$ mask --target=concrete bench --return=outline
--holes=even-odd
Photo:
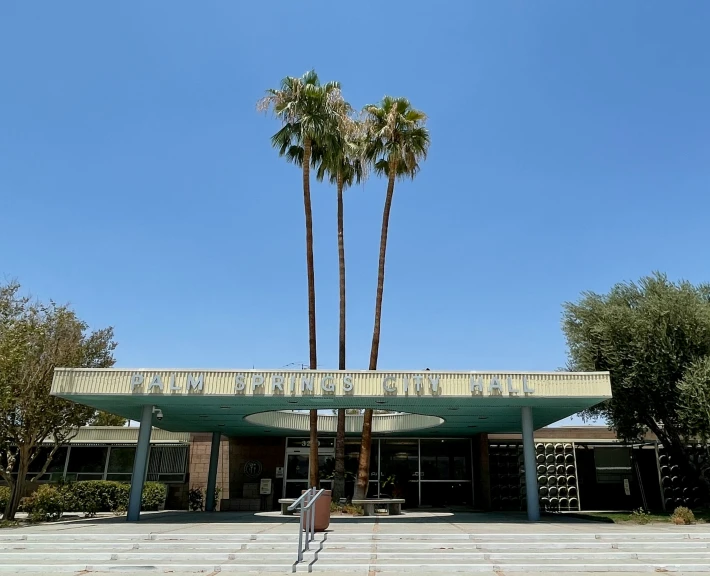
[[[376,507],[385,505],[387,507],[389,515],[397,515],[401,514],[401,505],[405,503],[405,499],[383,498],[378,499],[372,499],[352,500],[352,504],[357,505],[362,505],[363,507],[365,516],[373,516]]]
[[[294,503],[296,499],[283,498],[278,500],[278,502],[281,506],[281,515],[294,515],[294,510],[288,510],[288,507]]]

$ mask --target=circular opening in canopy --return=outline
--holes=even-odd
[[[418,430],[435,427],[444,423],[444,419],[434,416],[398,412],[387,414],[373,414],[372,432],[378,434],[394,433]],[[302,432],[308,432],[310,428],[309,414],[305,412],[287,411],[268,411],[249,415],[244,418],[248,423],[271,428],[277,428]],[[328,414],[318,414],[318,431],[325,433],[335,433],[337,428],[337,416]],[[347,414],[346,419],[346,434],[358,434],[362,432],[363,414]]]

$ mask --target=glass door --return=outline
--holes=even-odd
[[[297,498],[303,490],[308,489],[309,469],[310,438],[287,438],[285,465],[284,498]],[[332,489],[332,476],[334,469],[334,438],[319,438],[319,465],[320,487],[328,490]]]

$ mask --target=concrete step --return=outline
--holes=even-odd
[[[134,550],[158,552],[163,551],[195,551],[233,553],[243,551],[294,551],[297,546],[297,540],[286,542],[217,542],[213,541],[170,543],[149,541],[141,542],[76,542],[68,543],[48,542],[44,543],[20,541],[16,542],[0,543],[0,553],[20,551],[61,552],[71,551],[82,552],[102,551],[109,552],[124,552]],[[327,540],[323,541],[318,540],[311,543],[311,547],[320,547],[322,542],[324,547],[331,551],[345,550],[360,551],[369,551],[375,547],[378,552],[396,552],[403,553],[448,550],[452,549],[465,552],[481,552],[514,551],[533,553],[540,550],[541,543],[482,542],[437,542],[433,541],[421,542],[403,541],[399,542],[379,541],[344,542]],[[685,540],[681,541],[581,542],[547,542],[543,545],[546,550],[594,551],[668,551],[681,550],[710,551],[710,542]]]
[[[300,564],[296,562],[298,534],[207,534],[168,534],[128,533],[124,534],[12,532],[0,533],[0,574],[45,574],[49,572],[77,574],[85,572],[135,574],[168,572],[174,574],[225,572],[319,572],[329,574],[397,574],[409,572],[418,574],[469,573],[584,573],[595,572],[632,573],[653,572],[710,573],[710,533],[670,531],[525,534],[490,534],[434,533],[423,534],[339,533],[318,534]]]
[[[601,533],[537,533],[523,534],[519,533],[481,534],[452,533],[394,534],[365,532],[361,533],[317,533],[316,538],[320,540],[353,542],[366,541],[410,541],[414,542],[441,541],[459,542],[463,541],[480,542],[571,542],[602,541],[625,542],[662,538],[667,541],[689,540],[710,542],[710,532],[652,531],[636,533],[620,532]],[[72,531],[71,533],[37,532],[23,534],[11,532],[0,534],[0,543],[21,541],[26,542],[147,542],[207,542],[211,541],[230,542],[298,541],[298,532],[294,531],[284,534],[234,533],[230,534],[200,533],[188,534],[112,533],[108,534]]]
[[[464,552],[453,550],[442,550],[435,552],[371,552],[331,551],[327,549],[306,551],[305,556],[311,559],[346,561],[393,561],[404,559],[422,561],[446,561],[450,560],[471,561],[523,561],[571,560],[598,561],[637,560],[653,562],[670,557],[703,562],[710,561],[710,552],[680,551],[636,552],[517,552]],[[125,562],[136,563],[218,563],[254,559],[269,559],[274,560],[295,558],[296,550],[291,551],[217,552],[145,552],[141,551],[123,552],[84,552],[79,554],[75,551],[61,552],[32,552],[20,551],[12,553],[0,553],[0,564],[37,561],[65,563],[80,560],[87,563]]]
[[[68,564],[52,565],[50,571],[47,564],[1,565],[0,574],[40,574],[55,573],[83,575],[87,573],[134,574],[157,573],[185,574],[200,573],[268,573],[315,572],[327,574],[394,574],[411,573],[420,576],[425,574],[468,573],[500,574],[523,573],[561,574],[610,572],[615,573],[656,573],[661,572],[708,573],[710,564],[702,564],[686,561],[655,563],[630,562],[626,563],[601,562],[597,563],[570,563],[564,562],[528,563],[426,563],[401,561],[396,563],[352,563],[348,564],[319,562],[295,565],[291,563],[242,563],[213,565],[199,564],[116,564]]]

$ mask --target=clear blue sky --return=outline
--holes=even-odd
[[[339,79],[346,97],[358,108],[387,94],[406,96],[429,116],[432,146],[418,178],[396,186],[391,222],[380,358],[381,369],[450,369],[554,370],[566,364],[565,342],[560,328],[561,304],[587,290],[605,291],[613,284],[658,270],[696,282],[708,280],[710,149],[710,4],[704,1],[544,2],[381,2],[281,1],[267,2],[26,2],[5,0],[0,8],[0,279],[18,279],[36,296],[70,303],[93,326],[115,325],[118,367],[278,367],[308,359],[303,209],[299,170],[280,159],[268,143],[277,121],[255,111],[256,100],[283,77],[315,68],[323,80]],[[374,303],[378,243],[385,182],[376,178],[346,195],[346,242],[348,273],[348,367],[367,368]],[[337,366],[337,252],[334,190],[326,185],[314,185],[319,361],[324,368]]]

